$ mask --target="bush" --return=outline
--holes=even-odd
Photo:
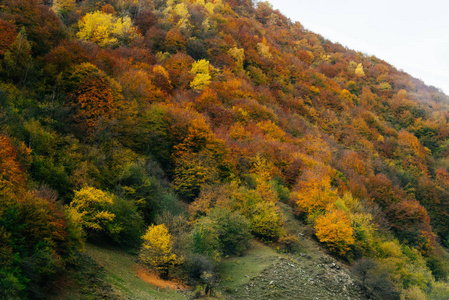
[[[218,227],[218,233],[221,246],[221,252],[225,255],[242,255],[247,248],[249,241],[252,238],[249,230],[249,221],[243,216],[237,212],[232,212],[227,209],[222,209],[216,208],[210,213],[209,217],[214,221],[215,221]]]
[[[292,253],[296,251],[296,249],[298,246],[298,240],[295,236],[291,235],[286,235],[282,237],[281,237],[278,242],[279,242],[279,249],[284,252],[288,253]]]
[[[205,272],[211,274],[215,273],[214,269],[214,265],[210,259],[205,256],[194,254],[187,258],[186,262],[184,265],[184,269],[188,276],[189,280],[189,284],[193,284],[202,283],[202,276]]]
[[[141,237],[143,233],[144,229],[144,224],[143,219],[139,213],[136,206],[133,202],[118,197],[114,197],[113,203],[111,207],[111,212],[116,216],[114,221],[120,228],[120,232],[112,237],[113,241],[121,245],[126,247],[137,248],[141,243]]]
[[[259,238],[263,241],[268,242],[274,242],[284,235],[285,231],[283,227],[282,220],[278,212],[274,203],[270,202],[261,202],[256,205],[252,215],[251,222],[251,230],[254,235]]]
[[[370,298],[377,299],[394,300],[399,299],[399,293],[394,283],[390,279],[390,273],[380,265],[372,259],[366,258],[362,258],[354,263],[351,270],[355,274],[361,279],[366,295]]]
[[[241,255],[247,248],[251,235],[249,231],[249,223],[247,219],[239,213],[230,211],[228,209],[214,208],[208,216],[201,218],[196,224],[192,232],[193,243],[195,252],[205,254],[211,257],[218,257],[222,255]]]

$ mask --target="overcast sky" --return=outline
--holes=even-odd
[[[423,81],[427,84],[439,88],[449,95],[449,0],[419,0],[379,0],[375,1],[335,0],[269,0],[273,7],[294,21],[299,21],[306,29],[319,34],[333,42],[337,42],[351,49],[375,56],[386,61],[396,67]]]

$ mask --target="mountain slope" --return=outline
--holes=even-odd
[[[353,51],[304,29],[300,23],[293,23],[267,3],[238,0],[141,0],[73,1],[0,0],[0,109],[1,166],[0,175],[0,215],[1,255],[8,258],[0,267],[7,296],[23,298],[45,298],[46,284],[72,263],[85,240],[139,251],[139,258],[164,277],[178,277],[207,293],[215,286],[219,268],[226,257],[244,255],[252,238],[292,252],[299,242],[284,218],[283,205],[288,204],[326,250],[363,276],[364,291],[380,291],[372,297],[434,297],[447,292],[448,256],[445,250],[449,234],[448,96],[377,58]],[[28,199],[35,205],[30,210],[22,199]]]

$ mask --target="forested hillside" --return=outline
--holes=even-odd
[[[295,222],[306,222],[324,248],[352,268],[372,297],[382,299],[448,299],[449,256],[446,252],[449,240],[449,97],[376,57],[357,52],[331,42],[293,22],[264,2],[245,0],[0,0],[0,299],[45,299],[54,279],[76,262],[85,242],[113,245],[139,253],[140,260],[165,278],[178,277],[191,286],[204,286],[207,293],[219,279],[216,270],[225,257],[244,255],[252,237],[288,253],[301,241],[288,230],[280,204],[290,204],[297,216]]]

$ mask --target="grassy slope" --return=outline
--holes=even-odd
[[[91,257],[101,266],[105,269],[106,273],[105,279],[122,298],[127,299],[185,299],[184,295],[171,290],[168,294],[164,288],[158,293],[156,286],[150,284],[141,279],[137,274],[138,265],[135,256],[117,250],[91,245],[87,245],[86,250],[86,254]]]
[[[154,281],[155,277],[145,271],[136,261],[136,257],[119,250],[108,247],[102,247],[90,244],[87,244],[85,254],[81,255],[76,265],[65,273],[57,282],[53,295],[49,297],[50,300],[63,299],[65,300],[90,299],[186,299],[184,295],[175,291],[173,287],[167,292],[166,288],[161,288],[159,292],[156,286],[147,282],[149,278]],[[166,286],[167,283],[160,280],[157,283],[161,286]],[[174,282],[168,282],[174,286]]]

